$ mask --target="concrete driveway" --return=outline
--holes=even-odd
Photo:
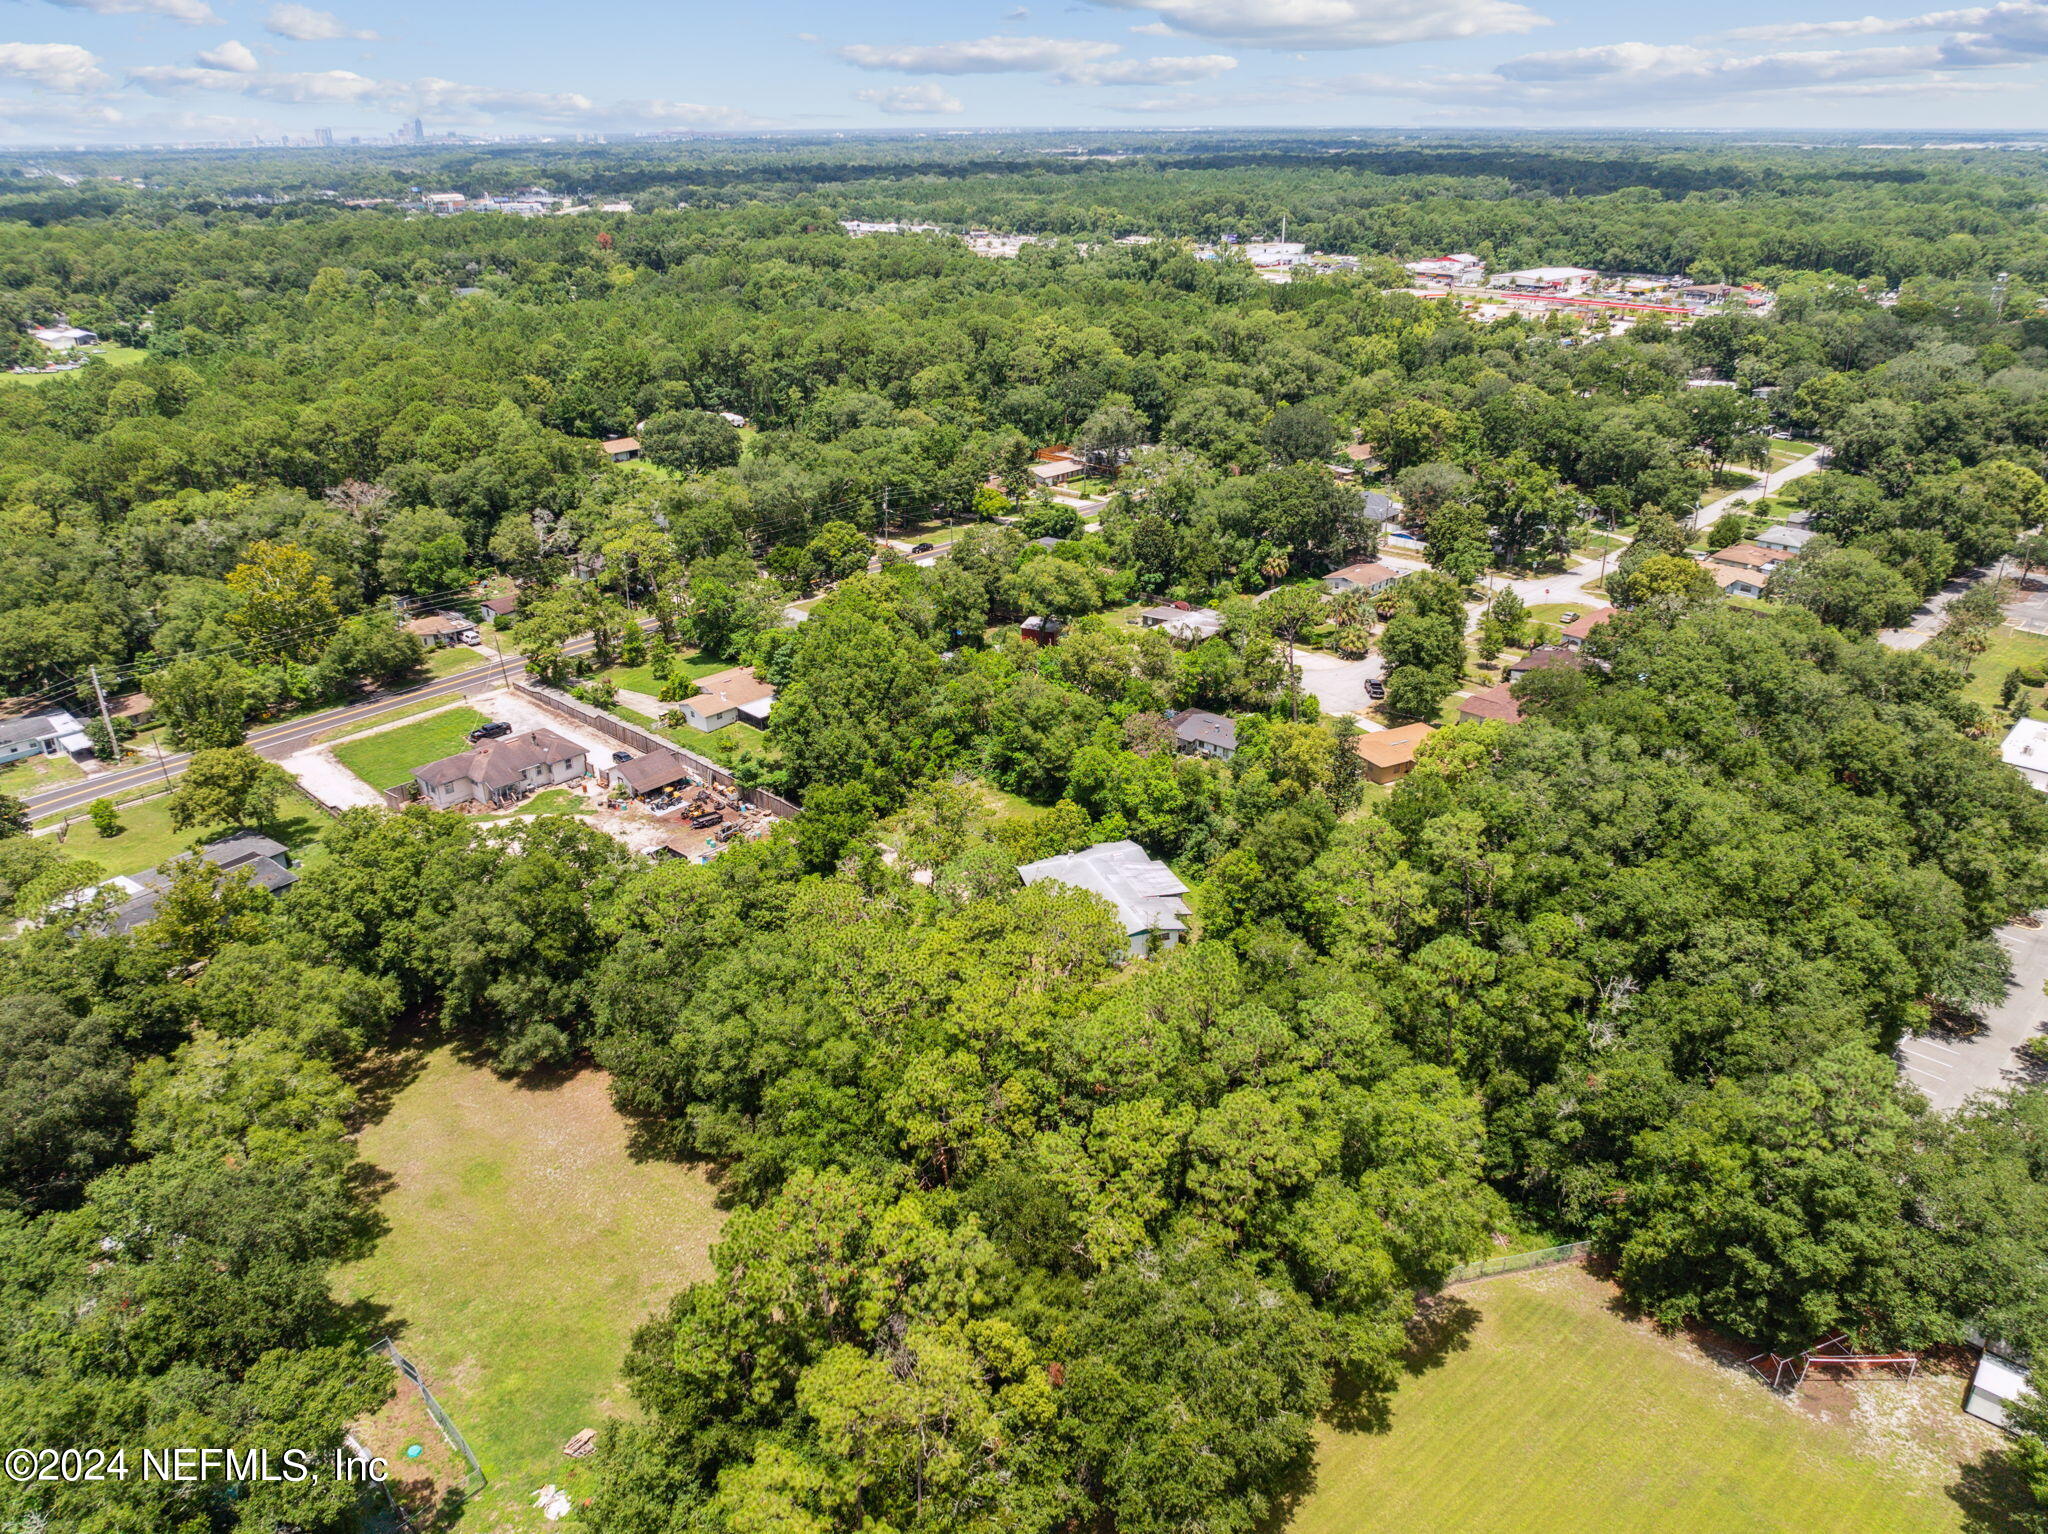
[[[1979,582],[1987,572],[1980,569],[1966,572],[1952,578],[1911,616],[1907,624],[1901,628],[1881,631],[1877,636],[1879,644],[1896,650],[1915,650],[1923,646],[1939,632],[1945,620],[1948,605]]]
[[[1770,471],[1756,484],[1737,488],[1703,506],[1685,521],[1685,525],[1694,529],[1705,529],[1723,514],[1746,507],[1752,503],[1780,490],[1790,481],[1820,470],[1823,466],[1824,449],[1794,461],[1781,469]]]
[[[2035,928],[2006,926],[1995,935],[2012,956],[2016,982],[2003,1003],[1987,1012],[1984,1032],[1965,1038],[1910,1036],[1901,1041],[1895,1054],[1903,1077],[1917,1087],[1938,1112],[1951,1113],[1975,1094],[1999,1090],[2032,1078],[2034,1073],[2016,1053],[2029,1038],[2048,1032],[2048,998],[2042,989],[2048,981],[2048,925]],[[2035,916],[2048,921],[2048,911]]]
[[[1368,679],[1382,679],[1385,673],[1384,660],[1376,653],[1361,660],[1350,660],[1325,652],[1297,647],[1294,660],[1302,675],[1302,689],[1317,699],[1324,713],[1333,715],[1354,714],[1364,711],[1369,705],[1365,684]]]

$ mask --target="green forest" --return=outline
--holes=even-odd
[[[1944,641],[1905,651],[1875,641],[1960,573],[2048,565],[2048,167],[2034,153],[1918,155],[1539,138],[1416,145],[1132,135],[1119,159],[1072,159],[1043,137],[48,157],[78,183],[0,176],[0,362],[38,356],[25,328],[65,320],[146,356],[0,385],[0,683],[26,712],[140,689],[191,767],[170,799],[177,824],[273,823],[285,789],[249,732],[419,676],[426,655],[397,618],[517,584],[516,645],[533,677],[607,702],[603,671],[696,655],[752,666],[779,689],[769,731],[730,765],[803,813],[708,862],[651,863],[579,819],[347,809],[285,897],[186,858],[150,922],[110,931],[95,869],[0,792],[0,1375],[0,1437],[12,1444],[330,1445],[392,1390],[368,1320],[330,1282],[378,1238],[376,1195],[356,1154],[369,1062],[400,1040],[449,1037],[508,1076],[596,1063],[647,1153],[713,1166],[727,1220],[712,1269],[641,1329],[624,1364],[633,1418],[604,1423],[590,1526],[614,1531],[1272,1531],[1313,1476],[1318,1421],[1371,1419],[1399,1395],[1415,1303],[1512,1225],[1584,1240],[1641,1314],[1794,1353],[1838,1332],[1874,1349],[2048,1343],[2048,1088],[2020,1085],[1943,1116],[1900,1080],[1890,1052],[1905,1034],[2000,998],[2011,973],[1994,931],[2048,902],[2048,801],[1997,755],[2026,687],[1993,708],[1965,694],[1986,620],[1965,597]],[[1520,721],[1448,724],[1392,788],[1366,780],[1356,723],[1303,691],[1299,647],[1384,659],[1392,717],[1438,722],[1470,659],[1534,643],[1536,619],[1510,593],[1477,610],[1490,577],[1555,570],[1598,538],[1615,553],[1588,659],[1517,683]],[[1476,315],[1409,292],[1398,263],[1451,251],[1765,286],[1776,303],[1673,323]],[[188,1486],[0,1482],[0,1518],[84,1531],[350,1531],[363,1511],[346,1485]],[[1791,439],[1831,454],[1796,492],[1817,536],[1755,602],[1728,601],[1691,553],[1749,530],[1688,525],[1704,496]],[[1110,905],[1017,865],[1129,839],[1189,886],[1191,940],[1136,961]],[[379,197],[535,185],[634,202],[632,215],[418,217]],[[1367,489],[1395,495],[1426,570],[1384,594],[1324,597],[1316,578],[1383,552]],[[1189,243],[1277,236],[1360,262],[1279,285]],[[1048,234],[1012,260],[983,259],[946,234],[848,238],[856,217]],[[2011,1526],[2048,1527],[2048,1411],[2029,1406],[2004,1459],[2038,1498]],[[1033,454],[1061,444],[1105,486],[1094,520],[1034,490]],[[1193,707],[1237,716],[1230,761],[1176,754],[1168,716]],[[1154,601],[1215,608],[1221,632],[1188,647],[1126,619]],[[1044,648],[1017,632],[1034,615],[1068,625]],[[646,458],[614,464],[598,444],[631,434]],[[928,565],[889,545],[944,535]]]

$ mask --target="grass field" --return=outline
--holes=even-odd
[[[495,657],[489,653],[466,646],[444,646],[430,652],[426,661],[426,669],[431,676],[440,678],[493,661]]]
[[[167,795],[118,806],[122,830],[112,837],[102,839],[82,810],[74,812],[61,844],[68,855],[96,862],[108,877],[138,873],[184,853],[220,835],[226,828],[214,827],[177,831],[170,825]],[[281,800],[282,822],[270,832],[299,854],[316,844],[328,821],[305,800],[294,793]]]
[[[1817,444],[1805,441],[1773,441],[1769,444],[1770,460],[1770,470],[1774,472],[1808,456],[1815,451]]]
[[[379,729],[407,718],[452,706],[450,700],[443,696],[419,699],[379,713],[366,720],[352,720],[315,737],[315,745],[361,734],[368,729]]]
[[[39,753],[0,765],[0,792],[18,795],[33,793],[81,778],[83,770],[67,756],[52,756]]]
[[[2006,674],[2015,667],[2030,665],[2048,669],[2048,638],[2023,633],[2002,626],[1989,634],[1987,648],[1973,660],[1971,676],[1963,688],[1963,696],[1988,709],[2000,707],[2000,694]],[[2028,689],[2029,700],[2038,705],[2042,695],[2040,689]]]
[[[558,787],[543,790],[505,813],[522,815],[545,814],[587,814],[591,812],[591,803],[571,789]]]
[[[469,731],[489,721],[473,708],[460,707],[333,747],[336,759],[371,787],[380,790],[405,782],[415,767],[467,750]]]
[[[534,1087],[462,1063],[446,1048],[408,1063],[418,1072],[360,1137],[361,1156],[389,1181],[377,1207],[388,1228],[369,1257],[337,1275],[337,1293],[383,1311],[381,1325],[416,1366],[477,1454],[491,1483],[462,1525],[482,1531],[529,1531],[546,1527],[529,1499],[541,1485],[554,1481],[579,1501],[591,1482],[593,1461],[569,1461],[559,1450],[571,1436],[628,1406],[618,1374],[631,1332],[688,1282],[709,1275],[708,1250],[721,1222],[707,1181],[697,1168],[633,1158],[628,1125],[610,1106],[606,1077],[592,1070]]]
[[[658,698],[663,684],[647,664],[633,667],[617,666],[608,668],[599,674],[612,680],[622,688],[641,692]],[[727,660],[707,657],[692,651],[672,658],[671,675],[679,672],[694,681],[706,675],[731,668],[737,663]]]
[[[1402,1380],[1386,1432],[1324,1432],[1315,1487],[1286,1526],[1287,1534],[1518,1534],[1546,1530],[1596,1531],[1600,1534],[1951,1534],[2000,1528],[1999,1521],[1975,1521],[1949,1493],[1964,1465],[1999,1445],[2001,1433],[1960,1413],[1961,1378],[1923,1373],[1920,1379],[1810,1388],[1798,1398],[1777,1398],[1741,1371],[1611,1310],[1612,1287],[1574,1268],[1557,1268],[1465,1286],[1445,1299],[1448,1340],[1418,1376]]]
[[[98,348],[95,353],[107,366],[122,368],[138,365],[146,359],[148,353],[144,350],[109,344]],[[39,385],[56,378],[74,377],[83,369],[49,373],[19,374],[0,371],[0,384],[25,385]]]

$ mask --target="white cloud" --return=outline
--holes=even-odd
[[[101,101],[67,100],[40,97],[0,100],[0,124],[72,130],[86,130],[114,126],[124,121],[123,114],[117,109]]]
[[[112,84],[111,78],[99,67],[99,60],[85,48],[70,43],[0,43],[0,78],[24,81],[48,91],[70,94],[80,94],[98,90]]]
[[[1220,54],[1142,59],[1118,58],[1123,46],[1113,42],[1042,37],[991,36],[979,39],[927,44],[886,45],[850,44],[836,50],[839,57],[863,69],[952,76],[997,73],[1042,73],[1061,83],[1082,85],[1177,84],[1213,77],[1237,66],[1236,58]]]
[[[296,41],[358,40],[365,41],[378,40],[374,31],[351,29],[332,13],[298,3],[282,3],[273,6],[265,16],[264,25],[268,32]]]
[[[617,102],[608,110],[614,119],[625,122],[664,126],[686,125],[725,128],[765,127],[770,121],[738,108],[697,103],[656,100],[636,100]]]
[[[63,8],[103,15],[156,15],[191,25],[216,24],[222,19],[202,0],[49,0]]]
[[[259,70],[261,66],[254,52],[238,40],[228,40],[214,48],[201,51],[196,55],[199,64],[213,70],[247,73]]]
[[[1171,85],[1212,78],[1237,67],[1239,61],[1227,54],[1118,60],[1089,64],[1064,76],[1074,83],[1094,85],[1120,85],[1124,84]]]
[[[1309,51],[1359,48],[1529,31],[1549,23],[1547,18],[1513,0],[1091,0],[1111,8],[1152,13],[1175,33],[1198,35],[1244,46]]]
[[[939,115],[960,113],[964,110],[964,103],[935,83],[927,83],[857,91],[856,98],[875,107],[883,113],[894,115]]]
[[[993,36],[974,40],[896,46],[852,44],[837,49],[838,56],[860,68],[919,74],[959,75],[989,73],[1071,73],[1092,62],[1122,51],[1116,43],[1057,38]]]
[[[1487,73],[1422,76],[1372,74],[1294,82],[1302,95],[1397,97],[1438,102],[1465,112],[1602,112],[1785,95],[1798,97],[1962,94],[2002,88],[1959,72],[2015,62],[2009,54],[1978,58],[1944,43],[1903,47],[1737,54],[1695,46],[1627,42],[1586,48],[1534,53],[1507,60]]]
[[[349,70],[285,71],[220,67],[210,66],[142,66],[127,71],[128,83],[152,94],[169,97],[190,91],[233,93],[249,99],[282,104],[359,105],[403,116],[428,115],[449,122],[480,122],[499,117],[559,124],[597,124],[652,127],[686,125],[733,128],[769,125],[768,121],[736,108],[661,100],[598,102],[577,92],[543,92],[476,85],[431,76],[408,80],[377,78]]]

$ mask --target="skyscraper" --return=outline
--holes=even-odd
[[[401,127],[399,138],[404,142],[421,143],[426,139],[422,119],[416,116]]]
[[[316,146],[323,147],[331,147],[334,142],[334,129],[326,127],[315,128],[314,139]]]

